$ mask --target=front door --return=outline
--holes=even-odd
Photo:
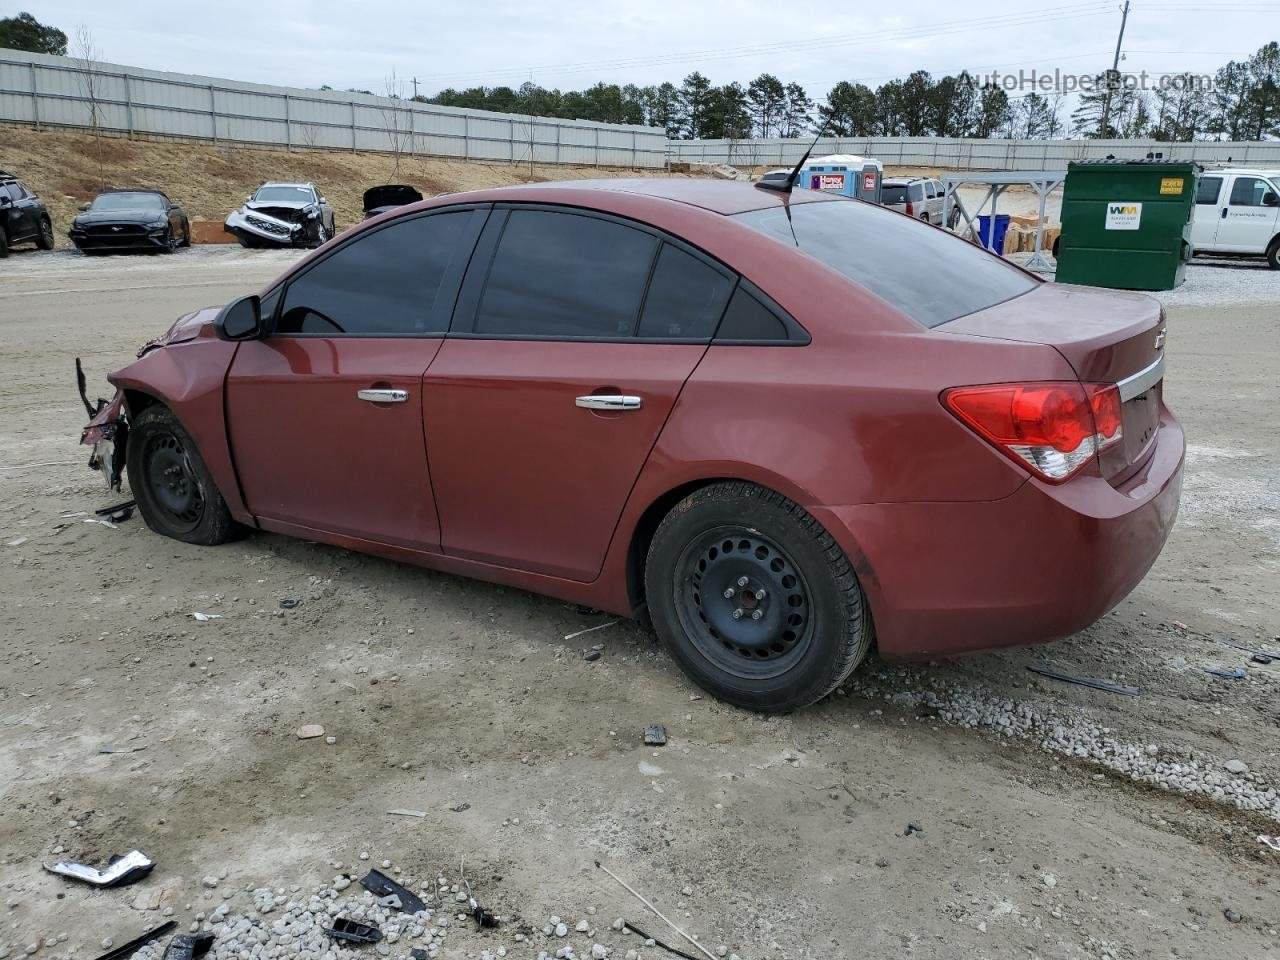
[[[1225,204],[1222,208],[1214,247],[1221,252],[1249,253],[1262,254],[1276,233],[1277,215],[1280,208],[1276,206],[1277,194],[1271,183],[1261,177],[1246,175],[1234,176]]]
[[[422,416],[422,378],[441,345],[456,291],[487,210],[446,211],[404,218],[349,240],[290,280],[280,294],[271,336],[239,345],[227,381],[227,418],[232,451],[248,509],[260,520],[296,532],[311,530],[425,550],[439,549],[439,530],[427,461]]]
[[[651,232],[609,218],[539,208],[494,211],[461,294],[452,332],[432,364],[425,380],[425,416],[429,456],[446,554],[587,582],[598,574],[628,496],[685,383],[703,355],[734,284],[732,275],[698,255]]]

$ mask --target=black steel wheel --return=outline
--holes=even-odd
[[[47,217],[43,217],[41,223],[40,232],[37,239],[37,246],[40,250],[47,251],[53,250],[55,246],[55,240],[51,220]]]
[[[675,505],[658,526],[648,550],[645,568],[646,603],[660,641],[691,679],[720,699],[751,709],[781,712],[807,705],[827,695],[850,674],[869,649],[872,633],[861,588],[846,555],[835,540],[806,510],[782,495],[748,482],[718,482],[694,491]]]
[[[128,434],[126,460],[129,482],[144,519],[150,528],[160,534],[189,543],[210,545],[224,542],[232,537],[236,527],[227,507],[189,434],[168,408],[156,405],[144,409],[132,423]]]

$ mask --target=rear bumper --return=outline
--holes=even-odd
[[[1155,450],[1145,465],[1119,488],[1098,477],[1080,476],[1059,487],[1030,479],[1010,496],[998,501],[882,504],[819,508],[812,510],[854,558],[874,616],[880,652],[888,657],[925,658],[1045,642],[1073,634],[1096,622],[1134,589],[1155,562],[1175,521],[1180,497],[1185,439],[1178,421],[1164,409]]]

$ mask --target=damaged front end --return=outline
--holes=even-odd
[[[88,464],[91,470],[101,472],[109,491],[120,491],[124,470],[129,426],[124,405],[124,392],[118,389],[110,401],[99,397],[94,403],[87,398],[86,380],[80,359],[76,358],[76,376],[78,391],[91,421],[81,432],[81,444],[90,446],[92,451]]]
[[[262,205],[247,203],[228,216],[224,224],[224,231],[235,236],[246,246],[278,246],[291,247],[314,246],[323,241],[320,211],[313,205],[302,206]]]

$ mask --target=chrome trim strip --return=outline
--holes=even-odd
[[[1162,354],[1157,360],[1142,370],[1118,382],[1117,385],[1122,403],[1145,393],[1163,378],[1165,358]]]

